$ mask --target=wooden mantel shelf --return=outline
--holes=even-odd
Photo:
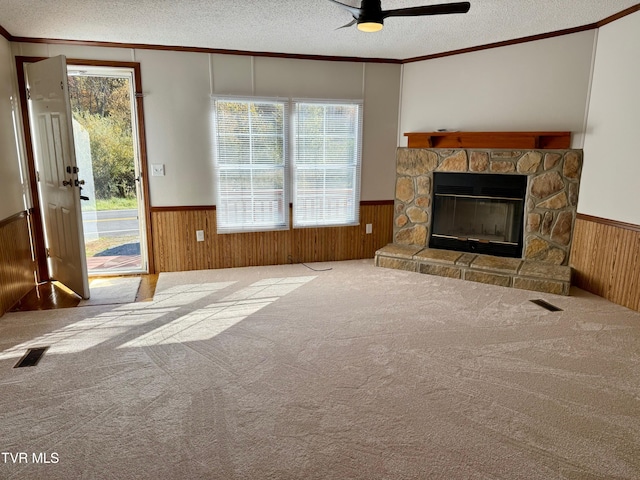
[[[570,149],[571,132],[445,132],[427,132],[405,133],[408,138],[408,148],[469,148],[524,149]]]

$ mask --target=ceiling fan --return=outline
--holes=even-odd
[[[380,31],[383,27],[383,22],[385,18],[395,16],[417,16],[462,13],[467,13],[470,8],[470,2],[462,2],[413,7],[389,10],[382,10],[381,5],[381,0],[362,0],[360,8],[350,6],[334,0],[329,0],[350,12],[354,19],[349,23],[339,28],[349,27],[357,23],[357,28],[362,31],[369,32]]]

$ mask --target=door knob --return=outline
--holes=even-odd
[[[72,181],[63,180],[63,183],[62,181],[63,186],[71,186],[73,185]]]

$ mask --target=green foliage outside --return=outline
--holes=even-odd
[[[126,198],[135,199],[135,181],[134,154],[130,102],[130,87],[128,78],[81,76],[72,76],[68,78],[70,98],[73,116],[89,133],[93,167],[96,199]]]
[[[116,197],[114,197],[107,199],[96,199],[96,210],[100,211],[113,210],[118,210],[137,209],[138,207],[137,198],[135,197],[120,198]]]

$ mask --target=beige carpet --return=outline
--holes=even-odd
[[[316,265],[333,269],[317,273],[299,265],[161,274],[154,302],[7,314],[0,319],[0,459],[0,479],[158,479],[640,479],[640,315],[577,289],[568,298],[373,267],[370,260]],[[51,346],[36,367],[13,369],[28,347]],[[564,310],[552,313],[528,301],[541,297]],[[29,463],[12,463],[21,451]],[[43,452],[58,462],[42,464]]]

